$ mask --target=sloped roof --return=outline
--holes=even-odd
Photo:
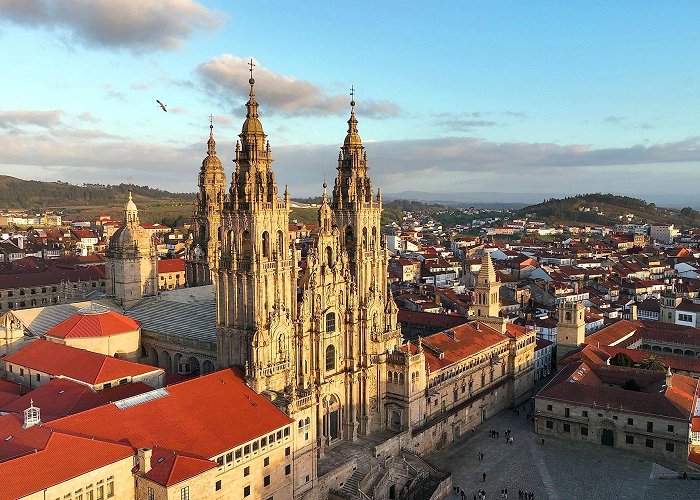
[[[175,259],[164,259],[158,260],[157,264],[158,268],[157,267],[158,273],[185,272],[185,261],[182,259],[173,258]]]
[[[145,474],[145,477],[157,483],[167,487],[186,480],[208,470],[218,466],[215,462],[185,453],[156,447],[152,452],[150,463],[152,468]]]
[[[63,376],[92,385],[100,384],[123,378],[151,373],[162,369],[67,346],[46,340],[35,340],[21,350],[4,358],[5,363],[10,363],[29,368],[55,376]]]
[[[67,338],[84,338],[107,337],[135,331],[139,329],[140,323],[128,317],[96,304],[91,304],[90,306],[80,309],[77,314],[63,321],[47,331],[45,335],[64,339]]]
[[[234,369],[225,369],[158,390],[160,397],[120,407],[115,404],[109,404],[56,420],[46,424],[54,429],[69,432],[76,432],[109,440],[127,443],[136,448],[153,448],[157,446],[172,450],[187,452],[203,458],[209,458],[294,422],[268,400],[247,387],[241,373]]]
[[[3,482],[2,494],[3,498],[21,498],[89,472],[132,456],[134,452],[130,446],[57,432],[49,432],[49,436],[44,445],[29,453],[0,463],[0,476],[13,479]]]
[[[117,385],[107,389],[96,391],[85,385],[73,382],[67,379],[55,378],[23,396],[17,396],[13,401],[0,405],[0,411],[20,415],[30,404],[32,400],[34,406],[40,408],[42,421],[46,422],[102,405],[147,392],[151,391],[153,387],[141,382]]]

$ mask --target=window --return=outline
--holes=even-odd
[[[189,500],[189,487],[187,486],[182,488],[181,489],[181,500]]]
[[[264,460],[264,467],[270,466],[269,465],[269,457],[265,457]]]
[[[290,435],[290,428],[288,427],[287,426],[284,430],[284,436],[287,437]]]
[[[330,312],[326,314],[325,321],[326,328],[325,329],[326,332],[334,332],[336,328],[336,317],[335,312]]]
[[[570,433],[570,424],[566,423],[564,423],[563,426],[563,431],[569,433]]]
[[[618,416],[617,415],[613,415],[612,419],[614,420],[618,420]]]
[[[253,442],[252,447],[253,452],[257,452],[259,448],[259,443],[257,440]]]
[[[233,457],[233,453],[231,452],[230,452],[226,454],[226,462],[228,463],[232,461]]]
[[[41,381],[41,376],[38,372],[36,375],[36,381],[39,382]]]
[[[270,475],[265,475],[263,479],[263,486],[265,486],[265,487],[270,485]]]
[[[244,449],[244,453],[245,455],[249,455],[250,453],[250,445],[245,445]]]
[[[674,452],[675,448],[675,447],[674,443],[668,443],[668,441],[665,445],[665,448],[667,452]]]
[[[547,411],[552,411],[553,408],[552,405],[547,405]]]
[[[245,477],[249,475],[250,473],[250,468],[251,467],[247,466],[243,469],[243,476]]]
[[[243,490],[243,496],[246,497],[250,496],[250,486],[248,485],[249,486],[245,486]]]
[[[645,441],[645,446],[648,448],[653,448],[653,439],[647,438]]]
[[[553,421],[549,420],[547,420],[546,423],[546,428],[549,429],[553,429]]]
[[[286,447],[285,450],[285,456],[289,456],[290,454],[290,447]]]
[[[634,444],[634,436],[632,435],[626,435],[625,440],[626,444]]]
[[[588,428],[584,426],[582,426],[580,430],[582,436],[588,436]]]
[[[215,484],[215,491],[217,491],[221,490],[221,480],[217,480]]]
[[[673,433],[674,431],[674,427],[673,425],[669,425],[668,424],[667,429],[669,433]]]
[[[107,478],[107,498],[110,498],[114,496],[114,480],[113,476],[111,476]]]
[[[237,460],[241,459],[242,455],[242,451],[239,447],[239,449],[235,450],[235,456],[236,460]]]
[[[647,423],[647,432],[653,432],[653,422],[649,421]]]
[[[150,500],[154,500],[155,495],[154,494],[154,490],[153,488],[149,486],[147,489],[147,499]]]
[[[679,313],[678,316],[678,320],[680,321],[687,322],[691,322],[692,320],[692,315],[685,314]]]
[[[629,425],[633,425],[634,423],[633,418],[628,418],[627,420],[627,424]]]
[[[102,485],[98,485],[96,491],[97,492],[96,496],[96,500],[103,500],[104,498],[104,486]]]
[[[223,456],[219,456],[216,461],[219,466],[222,466],[224,463],[224,458]]]
[[[570,410],[569,408],[565,408],[564,415],[565,413],[565,417],[570,417]]]
[[[335,353],[335,349],[333,345],[329,345],[326,349],[326,360],[325,367],[326,371],[331,371],[335,370],[335,364],[336,366],[335,358],[336,354]]]
[[[584,417],[588,417],[588,412],[586,410],[582,410],[581,414],[583,418]]]
[[[285,475],[289,475],[291,472],[291,464],[287,464],[286,466],[285,464]]]

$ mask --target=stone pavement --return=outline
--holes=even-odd
[[[518,500],[518,489],[534,492],[537,500],[546,498],[562,500],[578,499],[666,499],[679,500],[700,498],[700,481],[660,477],[660,467],[641,455],[607,447],[550,437],[546,437],[544,447],[539,436],[534,433],[526,417],[527,411],[521,410],[519,418],[509,409],[486,421],[458,442],[429,456],[431,463],[443,470],[453,472],[453,485],[460,486],[467,494],[468,500],[481,488],[487,492],[487,499],[501,500],[501,489],[507,488],[509,500]],[[511,428],[514,444],[506,444],[505,430]],[[488,437],[491,429],[500,431],[499,440]],[[476,460],[478,451],[484,453],[483,461]],[[458,495],[450,495],[449,500],[458,499]],[[487,474],[486,481],[482,482],[483,471]]]

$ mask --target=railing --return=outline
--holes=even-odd
[[[268,376],[281,371],[288,369],[290,365],[289,360],[281,362],[271,365],[261,369],[252,369],[253,376]]]
[[[398,352],[387,353],[387,361],[388,363],[401,365],[405,364],[406,356],[404,353]]]

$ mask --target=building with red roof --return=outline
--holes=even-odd
[[[169,290],[186,286],[185,265],[185,260],[178,258],[174,258],[172,259],[162,259],[157,261],[158,279],[158,284],[159,290]]]
[[[107,389],[112,386],[136,382],[143,382],[153,387],[159,387],[163,385],[164,373],[162,369],[92,352],[45,340],[36,340],[20,350],[3,358],[5,372],[8,379],[28,387],[38,387],[55,377],[62,377],[87,386],[95,390]]]
[[[123,358],[136,359],[140,352],[140,323],[99,304],[93,303],[81,309],[75,314],[46,331],[46,339],[53,342],[110,356],[117,356]]]
[[[693,435],[691,425],[700,415],[700,380],[683,375],[616,366],[600,365],[585,361],[571,361],[535,396],[536,432],[543,435],[550,435],[610,446],[653,456],[655,460],[668,464],[687,465],[692,447],[700,447],[700,435]]]

